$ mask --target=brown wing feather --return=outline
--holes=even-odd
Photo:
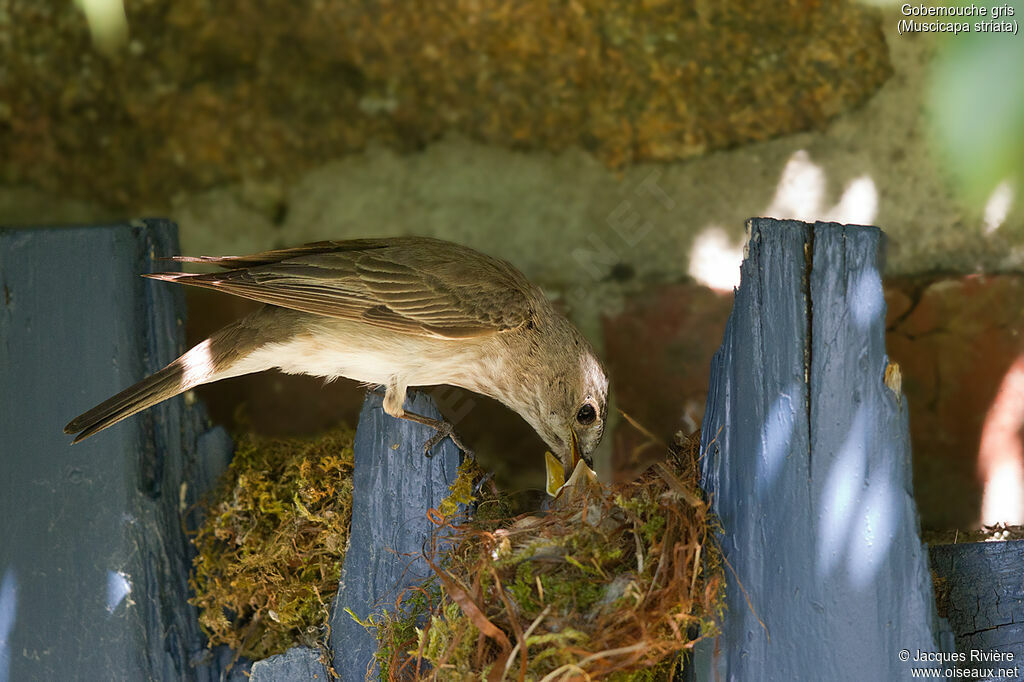
[[[448,338],[463,338],[488,335],[517,328],[529,322],[541,294],[510,264],[455,244],[429,238],[406,238],[320,242],[300,247],[240,257],[181,259],[185,261],[211,263],[231,269],[224,273],[206,274],[158,273],[154,278],[218,290],[270,304],[331,317],[356,320],[395,331]]]
[[[245,256],[172,256],[163,259],[172,261],[210,264],[229,269],[245,268],[275,263],[305,255],[343,251],[362,251],[387,247],[394,239],[354,239],[341,241],[320,241],[293,248],[273,250]]]

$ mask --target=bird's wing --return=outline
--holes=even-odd
[[[158,273],[150,277],[218,290],[270,304],[330,317],[354,320],[395,331],[446,338],[464,338],[488,335],[519,328],[532,320],[536,299],[534,287],[509,264],[464,247],[439,240],[420,238],[387,239],[321,242],[300,247],[240,257],[175,258],[182,261],[211,263],[230,269],[226,272],[210,274]]]
[[[365,251],[393,246],[400,242],[413,241],[421,241],[421,238],[385,238],[381,239],[357,239],[313,242],[302,246],[284,249],[273,250],[245,256],[173,256],[159,259],[180,262],[211,264],[227,269],[237,269],[272,264],[308,255],[315,255],[335,252],[356,251]],[[422,241],[438,242],[440,240],[427,240]]]

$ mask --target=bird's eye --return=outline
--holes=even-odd
[[[595,421],[597,414],[595,408],[589,404],[585,404],[580,407],[577,413],[576,418],[579,423],[585,425],[589,425]]]

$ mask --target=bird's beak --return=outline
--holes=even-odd
[[[549,452],[545,452],[546,474],[546,490],[551,497],[555,497],[566,482],[567,475],[575,472],[577,465],[583,458],[575,432],[571,431],[570,463],[570,467],[567,471],[562,461]]]
[[[570,471],[574,471],[577,464],[582,458],[582,454],[579,448],[579,443],[575,431],[570,430],[571,436],[571,454]]]
[[[555,497],[565,483],[565,471],[564,466],[560,459],[549,451],[545,453],[546,475],[546,491],[550,497]]]

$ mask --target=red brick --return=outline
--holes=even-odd
[[[903,389],[908,401],[914,462],[915,493],[925,529],[972,528],[979,520],[982,489],[978,474],[978,456],[982,425],[1005,374],[1024,351],[1024,278],[1014,275],[932,279],[892,279],[887,282],[886,298],[889,303],[887,346],[890,357],[902,365]]]

